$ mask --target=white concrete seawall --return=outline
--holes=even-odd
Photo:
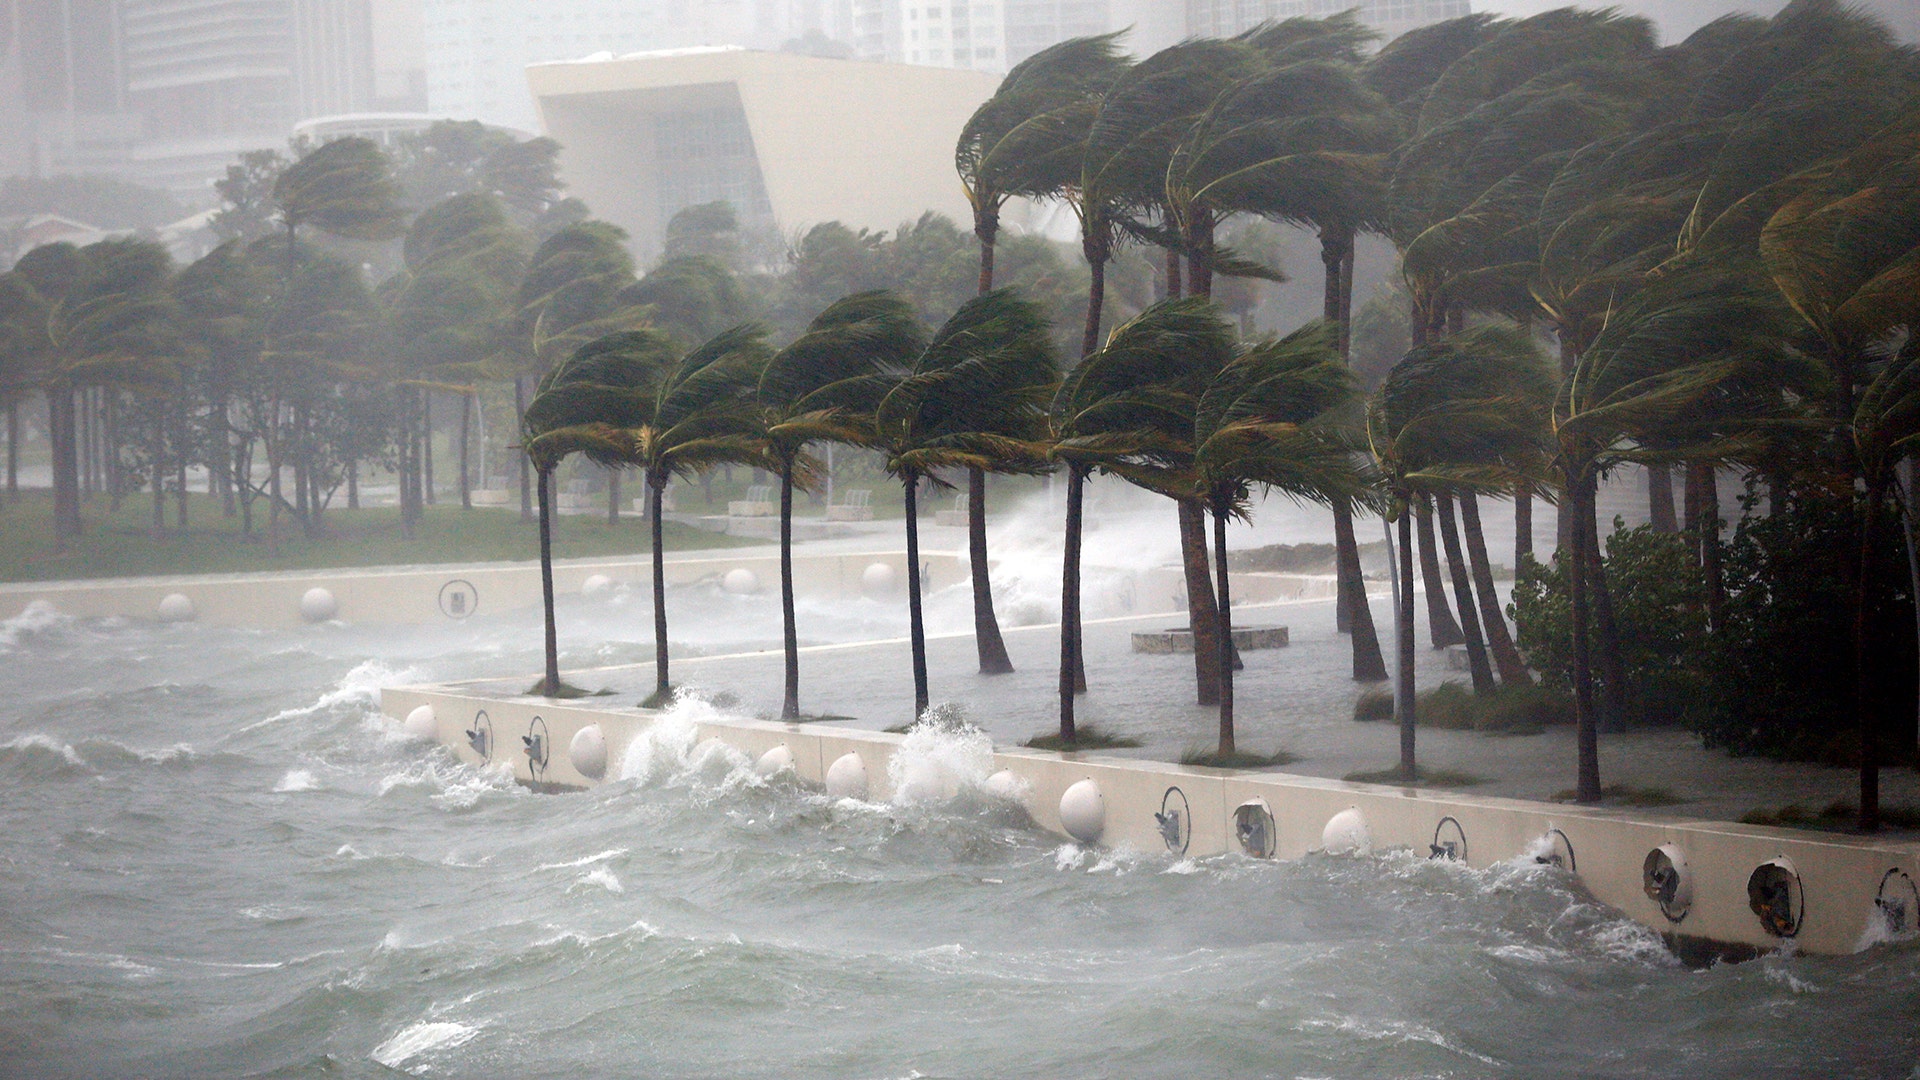
[[[1784,858],[1796,876],[1784,910],[1798,925],[1794,946],[1809,953],[1848,954],[1886,937],[1893,919],[1910,934],[1920,913],[1920,843],[1885,841],[1719,822],[1353,783],[1279,773],[1207,769],[1112,756],[997,748],[993,766],[1018,778],[1023,806],[1040,827],[1065,835],[1060,804],[1069,787],[1088,779],[1097,785],[1105,809],[1098,844],[1158,853],[1174,847],[1159,815],[1165,807],[1186,808],[1178,836],[1187,855],[1210,856],[1244,848],[1235,826],[1236,808],[1259,799],[1272,811],[1272,857],[1293,858],[1330,846],[1329,821],[1346,811],[1358,811],[1371,849],[1409,848],[1423,855],[1452,841],[1455,855],[1476,868],[1504,861],[1556,858],[1601,902],[1666,935],[1684,952],[1708,943],[1734,954],[1777,947],[1782,940],[1764,926],[1748,892],[1757,868]],[[577,770],[568,751],[580,729],[597,725],[605,750],[606,778],[617,778],[626,750],[658,714],[583,700],[568,702],[476,692],[473,688],[420,686],[383,690],[382,711],[398,720],[429,706],[434,738],[466,763],[509,766],[521,782],[552,789],[579,789],[602,781]],[[698,724],[700,739],[714,738],[755,759],[784,746],[800,781],[819,786],[843,755],[859,755],[874,801],[891,799],[888,764],[906,736],[820,723],[798,724],[734,719]],[[1684,869],[1665,911],[1644,887],[1649,855],[1658,848]],[[531,757],[522,738],[539,732],[542,761]],[[483,756],[466,733],[486,729]]]

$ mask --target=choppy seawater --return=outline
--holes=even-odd
[[[1186,861],[1065,846],[981,795],[928,805],[837,804],[786,782],[761,782],[731,756],[693,746],[684,715],[628,756],[625,779],[584,795],[537,796],[402,737],[377,711],[376,687],[393,680],[462,678],[536,669],[534,625],[523,617],[421,630],[325,628],[266,633],[25,616],[0,630],[0,1076],[939,1077],[1909,1077],[1920,1059],[1920,946],[1909,940],[1844,958],[1781,957],[1693,972],[1671,960],[1651,933],[1597,906],[1556,869],[1512,866],[1476,871],[1395,854],[1263,864],[1236,857]],[[627,659],[580,620],[570,620],[569,665]],[[918,753],[962,765],[977,748],[928,738]]]

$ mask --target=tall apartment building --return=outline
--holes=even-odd
[[[139,132],[138,118],[125,110],[116,0],[0,0],[0,174],[49,175],[67,172],[104,172],[117,170]]]
[[[1416,27],[1472,13],[1469,0],[1186,0],[1189,33],[1204,36],[1225,36],[1241,32],[1265,20],[1303,16],[1324,17],[1351,9],[1355,10],[1360,20],[1390,38]]]

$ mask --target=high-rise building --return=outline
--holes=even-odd
[[[369,0],[121,0],[119,38],[123,59],[126,107],[141,117],[142,133],[129,162],[131,178],[194,196],[241,151],[282,144],[291,125],[305,117],[365,110],[372,101],[372,30]]]
[[[0,173],[27,175],[117,171],[140,128],[136,117],[125,110],[116,0],[0,0]]]
[[[1188,32],[1201,36],[1228,36],[1249,29],[1262,21],[1295,17],[1324,17],[1353,9],[1361,21],[1390,39],[1416,27],[1472,13],[1469,0],[1291,0],[1186,0]]]

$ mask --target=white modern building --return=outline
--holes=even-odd
[[[969,212],[953,166],[953,146],[968,116],[997,88],[998,76],[967,70],[829,59],[735,48],[704,48],[532,65],[527,74],[546,132],[562,143],[561,166],[570,188],[604,217],[627,229],[643,253],[657,251],[666,220],[685,206],[726,199],[747,219],[791,231],[833,219],[857,228],[891,229],[931,208],[965,223]]]

